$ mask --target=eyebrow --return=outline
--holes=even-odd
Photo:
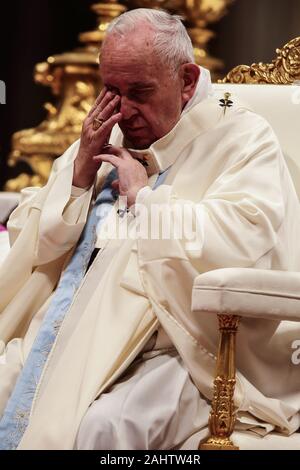
[[[130,88],[134,88],[132,87],[139,88],[146,88],[155,86],[155,83],[153,82],[132,82],[134,83],[130,84]]]
[[[153,82],[134,82],[129,85],[129,89],[131,90],[136,89],[154,89],[156,84]],[[116,86],[108,84],[104,84],[107,88],[109,90],[118,90],[118,88]]]

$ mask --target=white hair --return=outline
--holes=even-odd
[[[153,47],[155,51],[164,64],[168,65],[171,69],[175,70],[183,63],[195,62],[193,47],[191,40],[181,20],[181,17],[177,15],[172,15],[162,10],[158,10],[143,8],[139,8],[124,13],[111,22],[107,30],[106,38],[111,34],[118,34],[122,36],[135,30],[137,26],[142,22],[146,22],[154,29],[154,40]]]

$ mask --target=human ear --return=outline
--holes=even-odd
[[[195,91],[199,78],[200,74],[200,70],[199,66],[193,63],[187,63],[181,65],[180,72],[182,88],[181,87],[182,104],[185,105],[192,97]]]

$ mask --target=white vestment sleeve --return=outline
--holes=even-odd
[[[52,261],[58,258],[70,250],[77,242],[84,227],[89,209],[94,187],[87,190],[83,190],[81,196],[74,192],[74,187],[72,186],[73,170],[73,159],[76,157],[78,142],[75,142],[65,153],[64,155],[55,161],[52,171],[47,184],[44,188],[27,188],[22,191],[22,198],[18,207],[11,215],[8,225],[10,236],[10,243],[13,244],[22,230],[32,210],[36,210],[40,212],[38,231],[36,239],[34,266],[41,265]]]
[[[59,193],[66,172],[65,170],[63,175],[58,176],[54,186],[43,208],[41,215],[39,230],[39,237],[35,263],[38,265],[47,263],[69,251],[77,242],[84,227],[88,213],[93,192],[93,186],[79,197],[71,197],[71,185],[66,198],[67,202],[64,204],[58,205],[59,200],[63,200]],[[73,175],[73,168],[69,168],[69,172]]]

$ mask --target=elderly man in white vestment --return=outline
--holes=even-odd
[[[23,191],[22,201],[10,218],[9,226],[12,249],[2,268],[0,280],[0,331],[1,337],[0,390],[0,447],[26,449],[148,449],[197,448],[196,433],[206,434],[214,371],[218,332],[216,318],[191,313],[191,295],[194,278],[200,273],[222,267],[253,267],[265,269],[298,270],[300,266],[299,245],[300,232],[298,200],[276,137],[267,122],[233,97],[229,100],[211,93],[209,73],[195,64],[191,42],[179,19],[163,12],[141,9],[123,14],[111,25],[101,51],[100,72],[104,87],[84,122],[80,141],[75,142],[55,164],[45,188],[29,188]],[[238,426],[265,434],[274,429],[288,435],[299,428],[300,393],[299,372],[290,362],[290,342],[293,326],[273,321],[244,319],[241,325],[235,402],[238,407]],[[167,219],[170,236],[163,236],[163,224]]]

